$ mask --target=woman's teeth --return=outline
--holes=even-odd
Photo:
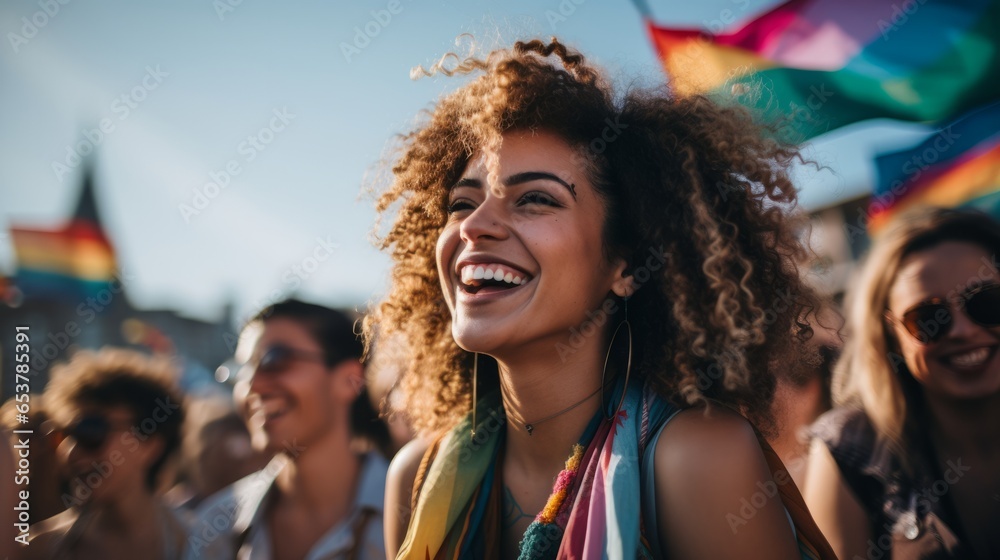
[[[984,347],[962,353],[949,356],[947,359],[950,364],[961,367],[973,367],[978,366],[985,362],[991,352],[990,348]]]
[[[527,282],[530,278],[520,272],[504,266],[496,264],[491,264],[487,265],[466,265],[461,268],[461,280],[463,284],[471,286],[478,286],[483,284],[483,281],[494,281],[503,282],[515,286]]]

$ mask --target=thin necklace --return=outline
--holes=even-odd
[[[514,418],[510,411],[507,412],[507,416],[512,418],[517,422],[522,424],[525,428],[529,436],[531,436],[536,426],[542,423],[557,417],[577,407],[592,398],[600,392],[601,388],[600,386],[595,391],[581,400],[561,410],[543,418],[532,422],[525,422],[519,419]]]

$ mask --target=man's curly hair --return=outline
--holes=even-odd
[[[75,353],[69,361],[53,366],[51,379],[45,390],[46,407],[57,426],[67,426],[84,407],[91,406],[100,408],[119,407],[127,409],[133,415],[132,428],[139,428],[144,421],[155,421],[155,429],[151,432],[142,427],[146,437],[160,437],[163,441],[163,451],[146,472],[146,486],[153,490],[159,481],[159,475],[180,446],[184,414],[184,407],[163,409],[164,406],[179,406],[182,398],[176,387],[176,380],[179,375],[175,364],[167,358],[149,356],[135,351],[112,347],[105,347],[97,351],[84,350]],[[158,408],[165,412],[163,421],[155,412]]]
[[[778,142],[775,128],[759,123],[744,107],[720,105],[702,96],[678,97],[665,90],[634,89],[618,94],[601,72],[577,53],[555,40],[517,42],[512,49],[494,51],[484,58],[468,58],[447,69],[448,55],[424,73],[483,73],[471,83],[441,99],[417,129],[401,138],[400,154],[392,167],[392,182],[376,201],[379,214],[395,221],[376,243],[394,259],[390,290],[363,323],[367,339],[389,336],[403,340],[408,358],[395,389],[402,392],[403,414],[419,432],[428,433],[452,427],[471,407],[471,355],[458,347],[451,334],[451,316],[441,290],[435,259],[435,244],[446,222],[448,193],[476,153],[484,153],[490,184],[497,184],[498,150],[506,131],[543,130],[557,134],[575,149],[606,209],[603,252],[622,257],[636,271],[654,251],[665,260],[629,301],[635,359],[633,374],[648,381],[658,393],[684,407],[710,398],[736,408],[761,427],[769,427],[769,407],[775,384],[774,368],[806,352],[803,341],[812,334],[806,320],[819,306],[818,296],[801,280],[795,264],[807,255],[788,212],[796,205],[796,192],[787,172],[799,155],[795,147]]]

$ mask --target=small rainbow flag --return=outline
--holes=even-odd
[[[951,207],[968,204],[990,211],[995,203],[994,191],[1000,188],[1000,102],[995,102],[970,112],[940,128],[921,142],[910,148],[881,155],[876,158],[877,180],[869,210],[869,231],[876,232],[894,216],[912,207],[926,205]]]
[[[11,233],[17,264],[14,282],[25,298],[80,300],[107,287],[117,268],[113,248],[102,230],[96,209],[91,173],[89,166],[85,172],[83,189],[74,215],[67,225],[54,229],[40,229],[20,227],[11,227]]]
[[[866,119],[887,118],[921,122],[939,122],[1000,98],[1000,3],[989,0],[789,0],[729,32],[721,29],[738,18],[737,8],[722,11],[711,32],[699,29],[665,28],[654,24],[643,1],[635,1],[646,17],[647,29],[675,89],[679,94],[702,93],[735,100],[788,122],[782,131],[790,141],[801,142],[827,131]]]

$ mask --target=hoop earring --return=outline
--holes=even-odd
[[[477,420],[477,396],[478,374],[478,353],[474,353],[474,355],[472,393],[472,420],[471,437],[475,438],[476,434]]]
[[[605,419],[610,420],[616,416],[624,402],[630,374],[632,359],[632,337],[631,328],[627,313],[627,298],[625,298],[625,317],[621,323],[617,326],[611,339],[602,372],[601,389],[601,404],[602,410],[606,410],[604,399],[605,380],[607,368],[613,346],[616,339],[622,327],[626,327],[628,338],[628,353],[626,371],[626,377],[622,395],[618,405],[613,413],[609,416],[605,416]]]

